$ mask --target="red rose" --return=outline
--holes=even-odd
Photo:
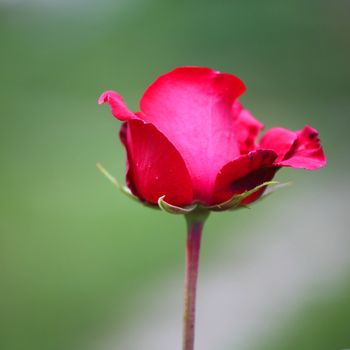
[[[241,106],[237,99],[245,90],[245,86],[239,78],[207,68],[195,67],[180,67],[158,78],[145,92],[140,103],[141,112],[130,112],[120,95],[113,91],[107,91],[100,96],[99,103],[108,102],[115,117],[124,122],[121,128],[120,137],[126,149],[128,167],[126,181],[132,192],[142,200],[155,204],[161,196],[165,196],[165,201],[173,205],[182,206],[197,202],[207,205],[217,204],[272,179],[278,169],[283,166],[313,170],[325,166],[326,160],[316,130],[308,126],[296,132],[281,128],[274,128],[267,131],[258,143],[257,138],[263,125]],[[254,201],[263,193],[263,188],[244,199],[244,204]]]

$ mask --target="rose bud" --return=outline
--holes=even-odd
[[[214,210],[227,209],[248,204],[258,199],[274,176],[277,170],[284,166],[314,170],[325,165],[326,161],[316,130],[307,125],[300,131],[292,131],[281,128],[273,128],[267,131],[258,143],[257,138],[264,125],[256,119],[237,100],[245,90],[245,84],[236,76],[201,67],[181,67],[161,76],[147,88],[140,102],[140,112],[130,111],[119,94],[113,91],[107,91],[100,96],[99,103],[108,103],[114,116],[122,122],[120,137],[126,149],[127,157],[127,168],[126,183],[132,193],[142,201],[152,205],[160,204],[162,208],[182,212],[181,208],[199,206]]]

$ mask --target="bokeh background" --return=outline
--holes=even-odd
[[[350,220],[348,208],[349,189],[350,41],[349,2],[345,0],[245,1],[93,0],[0,0],[0,115],[1,121],[0,232],[0,349],[5,350],[71,350],[180,349],[181,310],[185,229],[184,219],[145,208],[124,198],[94,167],[99,160],[121,181],[124,177],[124,151],[118,140],[119,123],[111,116],[107,107],[97,105],[98,94],[108,89],[118,90],[133,109],[138,110],[138,101],[144,89],[159,75],[181,65],[201,65],[236,74],[247,84],[247,91],[241,101],[268,127],[279,125],[297,130],[307,123],[318,129],[328,158],[327,168],[317,172],[283,169],[276,178],[282,181],[293,181],[293,185],[248,210],[212,215],[205,229],[199,283],[197,344],[199,350],[296,350],[350,349]]]

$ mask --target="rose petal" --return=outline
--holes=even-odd
[[[260,147],[263,149],[267,149],[274,150],[278,156],[276,160],[277,163],[281,161],[290,150],[297,138],[297,134],[293,131],[286,129],[277,127],[279,128],[273,128],[267,131],[263,136],[260,142]]]
[[[134,119],[138,119],[137,115],[130,111],[122,98],[117,92],[113,91],[110,90],[103,93],[100,97],[98,101],[99,104],[108,103],[110,106],[113,116],[122,121],[124,121]]]
[[[229,199],[233,196],[244,192],[272,179],[277,169],[277,167],[273,165],[277,156],[274,151],[266,150],[256,150],[240,157],[226,164],[217,175],[213,197],[212,204],[219,204]],[[255,200],[263,193],[264,189],[258,191],[245,199],[243,204],[246,204]]]
[[[296,132],[281,128],[274,128],[267,131],[260,141],[260,147],[263,149],[270,149],[275,151],[279,155],[275,162],[280,166],[288,166],[296,168],[303,168],[311,170],[317,169],[325,165],[326,159],[321,146],[317,131],[309,126],[305,126],[302,130]]]
[[[239,155],[239,149],[235,133],[234,116],[232,112],[232,105],[238,96],[244,92],[245,87],[241,80],[232,75],[221,73],[208,68],[194,67],[180,67],[158,78],[146,91],[140,103],[145,120],[152,123],[164,134],[180,153],[186,164],[194,185],[194,197],[205,203],[209,202],[215,181],[216,175],[222,166]]]
[[[237,114],[237,119],[235,120],[236,132],[238,142],[240,151],[241,154],[245,154],[257,148],[256,139],[259,133],[264,127],[264,125],[256,119],[253,116],[248,110],[242,108],[239,102],[235,103],[233,108],[233,112]]]
[[[297,139],[290,150],[279,164],[279,165],[284,166],[289,166],[295,168],[302,168],[310,170],[314,170],[325,166],[326,162],[326,158],[320,143],[318,131],[314,129],[309,126],[305,126],[301,131],[296,132],[297,136]]]
[[[127,184],[133,193],[143,200],[152,203],[157,204],[159,197],[165,195],[165,201],[173,205],[182,206],[192,203],[193,198],[192,185],[190,176],[183,160],[179,153],[163,134],[158,131],[154,125],[138,120],[132,120],[123,124],[120,135],[127,151],[127,160],[128,164],[127,179]]]

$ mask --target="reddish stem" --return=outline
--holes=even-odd
[[[186,216],[187,222],[187,229],[186,262],[185,278],[184,301],[183,330],[183,350],[194,350],[195,325],[195,314],[196,292],[200,251],[200,247],[203,225],[207,215],[205,217],[191,216]]]

